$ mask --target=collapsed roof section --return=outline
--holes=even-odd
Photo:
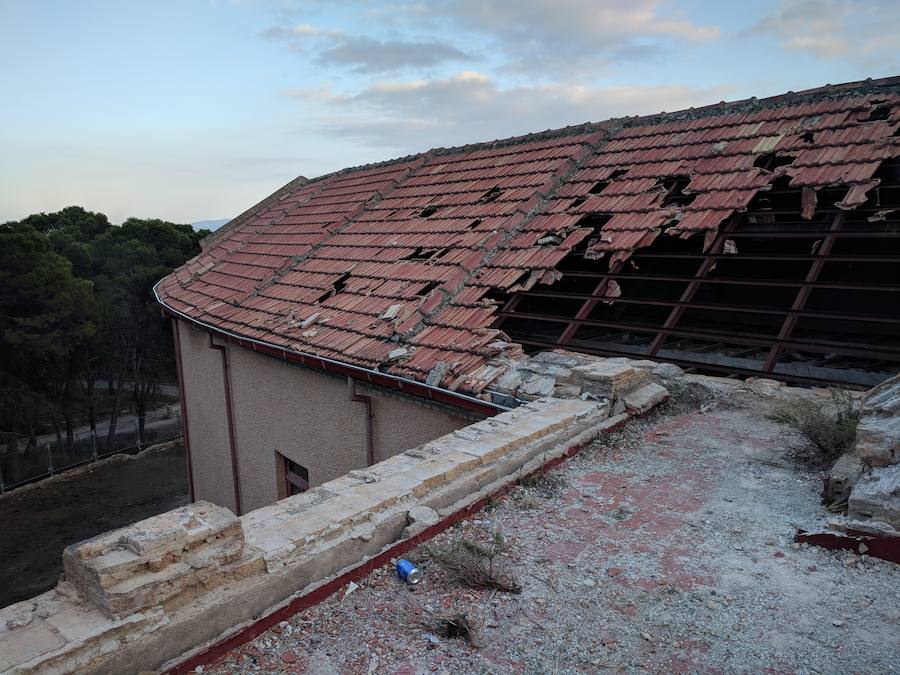
[[[158,294],[164,305],[189,319],[282,349],[318,355],[460,391],[479,393],[504,370],[502,364],[519,351],[506,334],[527,347],[565,346],[588,351],[672,358],[669,339],[686,331],[678,323],[696,307],[714,313],[722,306],[704,296],[717,274],[727,271],[723,257],[752,251],[741,270],[728,272],[737,280],[750,269],[752,281],[787,281],[788,304],[767,314],[778,327],[746,347],[768,352],[759,365],[674,359],[733,372],[766,372],[803,381],[833,380],[834,367],[805,376],[777,370],[785,355],[800,354],[792,337],[812,296],[822,289],[845,290],[862,267],[889,258],[880,287],[896,302],[898,243],[893,206],[898,197],[891,161],[900,153],[900,77],[651,117],[622,119],[485,144],[445,150],[344,171],[309,181],[300,178],[234,221],[194,259],[159,283]],[[886,252],[857,250],[870,232],[879,232]],[[725,333],[737,335],[758,324],[756,315],[746,315]],[[641,304],[657,309],[633,322],[618,316]],[[882,338],[888,324],[876,310],[869,323]],[[857,286],[872,286],[876,269],[867,267]],[[620,347],[642,328],[651,339]],[[707,329],[692,336],[719,348]],[[657,287],[650,278],[622,279],[633,273],[659,277]],[[845,238],[858,247],[839,257]],[[751,236],[743,245],[738,228]],[[828,344],[805,351],[821,354]]]

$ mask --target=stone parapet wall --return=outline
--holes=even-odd
[[[628,419],[627,413],[611,417],[611,401],[545,398],[477,423],[385,460],[363,471],[355,471],[301,494],[237,517],[225,509],[202,501],[72,546],[65,553],[66,579],[50,592],[0,610],[0,672],[68,673],[81,671],[119,673],[166,668],[234,634],[341,575],[351,571],[451,515],[470,506]],[[635,408],[666,397],[653,393]],[[619,379],[608,386],[626,389]]]

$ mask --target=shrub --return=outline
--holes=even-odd
[[[794,427],[808,438],[818,449],[823,460],[833,460],[851,447],[855,439],[860,413],[860,403],[849,393],[843,390],[831,389],[831,401],[816,401],[805,398],[779,403],[769,416],[775,421]]]

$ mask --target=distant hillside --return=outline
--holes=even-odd
[[[212,219],[193,222],[192,227],[196,230],[206,229],[212,231],[214,231],[232,219],[229,218],[222,219]]]

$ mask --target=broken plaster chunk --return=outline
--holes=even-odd
[[[767,378],[762,378],[750,377],[745,380],[751,391],[762,396],[771,397],[776,395],[783,386],[783,382]]]
[[[679,378],[684,375],[684,370],[675,364],[665,363],[658,363],[651,371],[652,374],[664,380],[675,379]]]
[[[390,306],[384,311],[380,317],[382,319],[389,320],[393,319],[397,316],[399,312],[402,307],[402,303],[398,303]]]
[[[426,384],[429,386],[438,386],[443,379],[449,369],[448,363],[441,361],[436,364],[428,374],[426,378]]]
[[[314,313],[300,323],[300,327],[305,329],[312,325],[319,318],[320,314],[318,313]]]
[[[389,360],[397,360],[406,356],[409,354],[409,350],[404,347],[400,347],[390,351],[388,355]]]
[[[411,508],[407,515],[408,524],[401,535],[404,539],[420,535],[424,531],[441,521],[438,513],[430,508],[422,505],[418,505]]]

